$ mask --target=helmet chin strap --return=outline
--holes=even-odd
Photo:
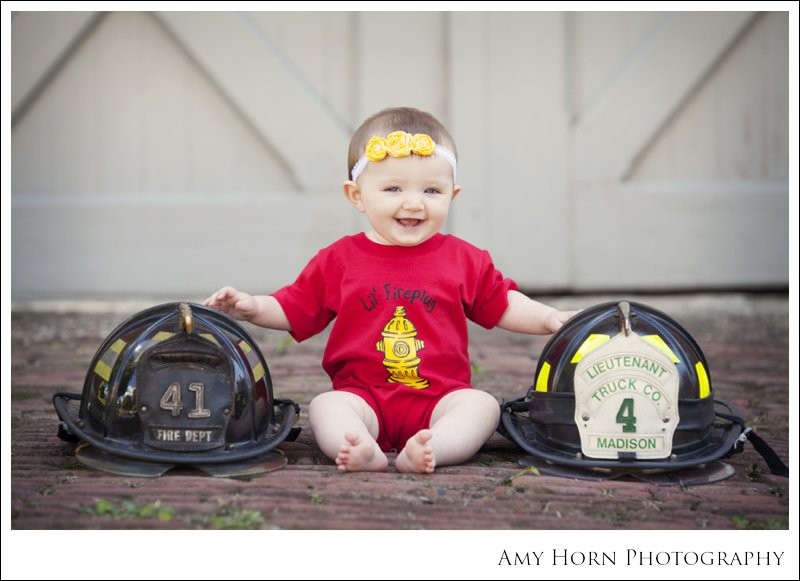
[[[745,442],[750,441],[755,449],[762,457],[773,475],[789,477],[789,469],[764,439],[754,432],[754,428],[746,426],[745,422],[740,416],[727,414],[716,412],[716,415],[721,418],[732,422],[740,426],[744,429],[737,439],[734,445],[734,451],[741,451]]]

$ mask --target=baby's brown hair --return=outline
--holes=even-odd
[[[367,118],[354,133],[350,142],[348,154],[348,179],[352,178],[352,168],[364,153],[367,142],[374,136],[386,137],[387,134],[396,131],[404,131],[411,134],[420,133],[429,135],[435,142],[450,150],[457,157],[455,142],[446,128],[437,119],[427,112],[408,107],[387,108]]]

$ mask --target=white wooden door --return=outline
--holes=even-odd
[[[409,105],[432,112],[450,128],[458,144],[461,193],[454,205],[447,230],[491,251],[499,268],[533,291],[735,288],[788,285],[788,106],[788,13],[514,12],[134,12],[90,13],[21,12],[12,18],[11,133],[12,296],[16,299],[145,296],[182,299],[203,296],[223,283],[267,293],[291,281],[317,249],[365,225],[341,195],[349,135],[366,116],[388,106]]]
[[[284,51],[296,48],[288,41],[282,46],[270,43],[263,16],[230,12],[170,13],[119,12],[75,18],[56,13],[21,13],[13,24],[15,54],[29,56],[15,67],[22,75],[12,135],[12,279],[16,298],[166,297],[201,298],[225,283],[257,292],[269,292],[291,281],[318,248],[357,228],[357,219],[340,194],[350,128],[342,116],[350,97],[334,81],[347,73],[349,49],[339,40],[316,35],[312,25],[347,38],[349,14],[312,13],[300,21],[290,14],[272,23],[305,49],[290,59]],[[338,68],[329,84],[305,69],[302,56],[310,53],[318,69]],[[39,58],[38,39],[59,29],[61,42]]]
[[[463,176],[478,193],[462,195],[458,202],[455,231],[491,248],[499,264],[529,288],[616,291],[755,287],[788,284],[789,215],[788,150],[788,18],[786,13],[610,13],[460,13],[452,15],[451,119],[462,145]]]
[[[769,285],[788,280],[788,89],[788,21],[780,16],[742,12],[629,15],[580,14],[570,17],[570,29],[574,31],[574,74],[585,86],[575,89],[577,107],[571,130],[574,151],[571,180],[574,193],[574,286],[578,288],[696,288]],[[593,80],[582,71],[600,69],[608,73]]]

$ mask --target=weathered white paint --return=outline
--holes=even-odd
[[[602,182],[613,183],[625,180],[630,173],[635,158],[709,72],[754,15],[747,12],[729,13],[686,13],[665,15],[658,24],[632,52],[596,94],[590,106],[578,113],[576,122],[574,179],[578,184]]]
[[[568,178],[568,114],[563,91],[565,84],[565,62],[562,13],[511,13],[471,14],[453,14],[452,86],[453,90],[453,129],[460,144],[462,193],[453,207],[454,232],[492,251],[496,263],[504,272],[527,285],[548,288],[568,287],[572,238]]]
[[[17,19],[11,29],[13,49],[24,55],[24,65],[12,67],[10,88],[12,120],[17,118],[29,101],[35,97],[36,91],[46,83],[49,76],[55,72],[60,64],[79,43],[100,15],[96,12],[34,12]]]
[[[68,296],[204,295],[224,283],[266,292],[292,280],[306,260],[323,245],[365,224],[341,196],[349,134],[366,116],[387,106],[411,105],[433,112],[449,127],[458,142],[462,194],[455,202],[447,230],[491,251],[499,267],[526,288],[537,290],[606,290],[741,287],[788,284],[789,41],[787,13],[455,12],[196,12],[18,13],[12,21],[12,297],[21,300]]]
[[[609,189],[582,191],[576,214],[576,260],[575,287],[583,289],[647,290],[652,291],[665,288],[704,288],[712,281],[721,287],[755,287],[776,284],[775,274],[789,267],[789,219],[787,213],[788,191],[784,183],[754,187],[732,187],[685,183],[652,188],[643,183]]]
[[[165,12],[158,15],[223,93],[234,103],[271,146],[276,155],[291,169],[294,180],[305,190],[331,188],[340,181],[341,151],[346,149],[349,138],[347,126],[331,114],[323,99],[304,82],[298,71],[254,19],[247,13],[213,12]]]
[[[240,196],[225,200],[197,200],[196,196],[169,196],[162,199],[143,199],[108,202],[89,197],[67,201],[35,198],[11,206],[16,250],[10,271],[20,297],[42,296],[41,289],[59,289],[59,298],[76,298],[82,295],[109,297],[120,295],[126,297],[167,295],[177,300],[184,298],[203,298],[221,286],[229,284],[256,292],[271,292],[293,281],[303,266],[317,252],[315,246],[333,242],[352,221],[352,213],[338,197],[323,195],[304,195],[304,204],[297,204],[297,193],[285,192],[263,197]]]
[[[789,206],[788,163],[788,87],[787,20],[776,14],[760,14],[743,20],[743,12],[732,18],[697,15],[697,22],[677,24],[693,15],[663,16],[667,21],[635,22],[632,47],[668,43],[659,50],[670,56],[691,45],[695,63],[706,63],[702,74],[695,68],[694,79],[685,77],[692,67],[664,72],[661,76],[684,90],[672,93],[673,103],[661,96],[652,100],[654,107],[615,108],[615,95],[592,107],[600,118],[605,108],[618,118],[602,132],[609,136],[609,148],[596,143],[594,161],[587,162],[590,169],[576,167],[589,158],[587,141],[579,114],[575,136],[577,155],[574,179],[575,243],[573,288],[584,289],[755,287],[788,283]],[[648,123],[658,127],[634,140],[630,136]],[[649,117],[660,110],[661,120],[656,123]],[[614,136],[616,126],[624,127],[617,140]],[[682,26],[680,35],[665,32]],[[592,63],[591,50],[581,57]]]

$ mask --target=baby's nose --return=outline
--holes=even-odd
[[[404,209],[411,210],[422,209],[424,206],[423,202],[422,197],[413,193],[411,193],[404,198],[403,207]]]

